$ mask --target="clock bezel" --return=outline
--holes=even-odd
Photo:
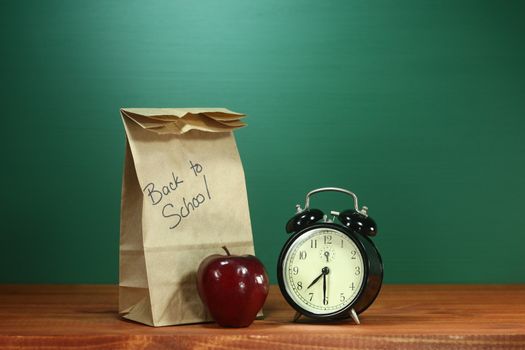
[[[319,223],[307,227],[291,236],[284,245],[281,251],[278,259],[277,270],[278,283],[282,294],[288,303],[298,312],[308,317],[315,319],[337,319],[349,317],[349,313],[351,309],[361,297],[366,288],[368,282],[369,266],[370,263],[368,255],[365,248],[360,240],[356,236],[356,234],[348,230],[344,227],[333,223]],[[360,288],[353,301],[341,309],[330,313],[314,313],[303,308],[293,300],[286,289],[283,272],[284,259],[292,244],[300,237],[308,232],[320,228],[335,230],[345,235],[354,242],[358,249],[363,260],[363,279]]]

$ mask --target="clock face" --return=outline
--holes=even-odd
[[[299,307],[313,314],[321,315],[326,314],[333,314],[344,309],[355,301],[361,289],[364,279],[364,266],[363,257],[354,241],[342,232],[328,227],[314,229],[300,235],[290,246],[283,259],[282,269],[283,282],[288,295]]]

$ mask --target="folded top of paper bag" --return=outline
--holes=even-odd
[[[143,128],[150,131],[160,134],[182,134],[192,130],[198,130],[208,132],[228,132],[246,125],[241,119],[246,115],[237,113],[224,108],[122,108],[121,111],[122,116],[128,117]]]

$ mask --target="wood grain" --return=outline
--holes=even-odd
[[[358,326],[349,321],[326,324],[312,323],[304,320],[299,323],[291,323],[294,312],[284,301],[277,287],[273,285],[265,308],[266,318],[245,329],[224,329],[212,323],[158,328],[149,327],[120,319],[117,313],[117,287],[105,285],[2,285],[0,289],[0,349],[48,349],[57,348],[96,349],[266,349],[491,349],[525,349],[525,285],[388,285],[384,287],[375,304],[361,316],[362,324]]]

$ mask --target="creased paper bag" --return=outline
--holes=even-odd
[[[226,246],[234,254],[254,254],[253,241],[243,169],[232,131],[245,125],[241,120],[245,115],[220,108],[206,109],[146,109],[122,108],[121,113],[127,137],[122,190],[120,252],[119,312],[122,317],[150,325],[159,326],[193,323],[211,320],[198,296],[196,285],[196,271],[201,260],[210,254],[222,254],[222,245]]]

